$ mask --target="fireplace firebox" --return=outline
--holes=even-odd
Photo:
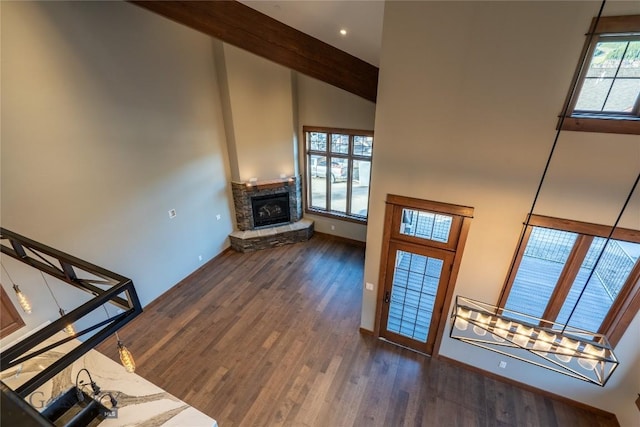
[[[256,228],[291,222],[290,221],[290,216],[289,193],[278,193],[270,195],[256,196],[252,197],[251,201],[254,224]]]

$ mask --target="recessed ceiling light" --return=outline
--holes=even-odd
[[[347,30],[345,29],[340,29],[339,33],[343,36],[346,36],[347,34]]]

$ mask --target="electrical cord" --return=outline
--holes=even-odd
[[[93,395],[93,399],[102,405],[102,401],[105,397],[109,398],[112,409],[117,407],[118,402],[111,392],[103,392],[101,395],[101,389],[93,379],[90,373],[86,368],[81,368],[76,377],[76,394],[79,402],[84,401],[84,397],[83,388],[90,385]],[[80,376],[84,370],[89,378],[89,383],[86,383],[80,380]]]
[[[84,395],[82,389],[88,385],[90,385],[94,396],[98,396],[100,392],[100,388],[92,378],[90,372],[86,368],[82,368],[78,373],[76,377],[76,393],[79,402],[84,401]],[[90,383],[89,384],[82,382],[84,381],[79,381],[79,377],[84,370],[89,378]]]
[[[106,392],[101,395],[98,400],[101,404],[102,402],[102,401],[105,397],[109,397],[111,405],[111,408],[116,408],[118,403],[114,396],[110,392]]]

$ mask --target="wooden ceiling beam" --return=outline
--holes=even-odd
[[[378,75],[378,68],[349,54],[265,15],[237,1],[147,1],[131,0],[136,5],[228,43],[248,51],[306,75],[325,82],[371,101],[376,102]]]

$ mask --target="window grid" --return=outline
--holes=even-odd
[[[529,240],[530,244],[527,245],[524,255],[527,256],[557,263],[565,263],[574,245],[578,234],[574,233],[546,228],[535,227],[532,231]]]
[[[640,42],[628,40],[618,41],[612,37],[608,37],[609,40],[602,40],[597,43],[588,69],[584,79],[584,83],[578,96],[574,111],[594,113],[613,113],[623,115],[631,115],[640,93]],[[606,56],[602,60],[598,61],[599,56]]]
[[[444,243],[448,242],[450,232],[452,223],[452,217],[423,211],[407,209],[403,209],[403,218],[400,233],[406,235]]]
[[[427,339],[443,263],[442,260],[398,250],[396,254],[396,260],[387,328],[390,331],[424,343]]]

